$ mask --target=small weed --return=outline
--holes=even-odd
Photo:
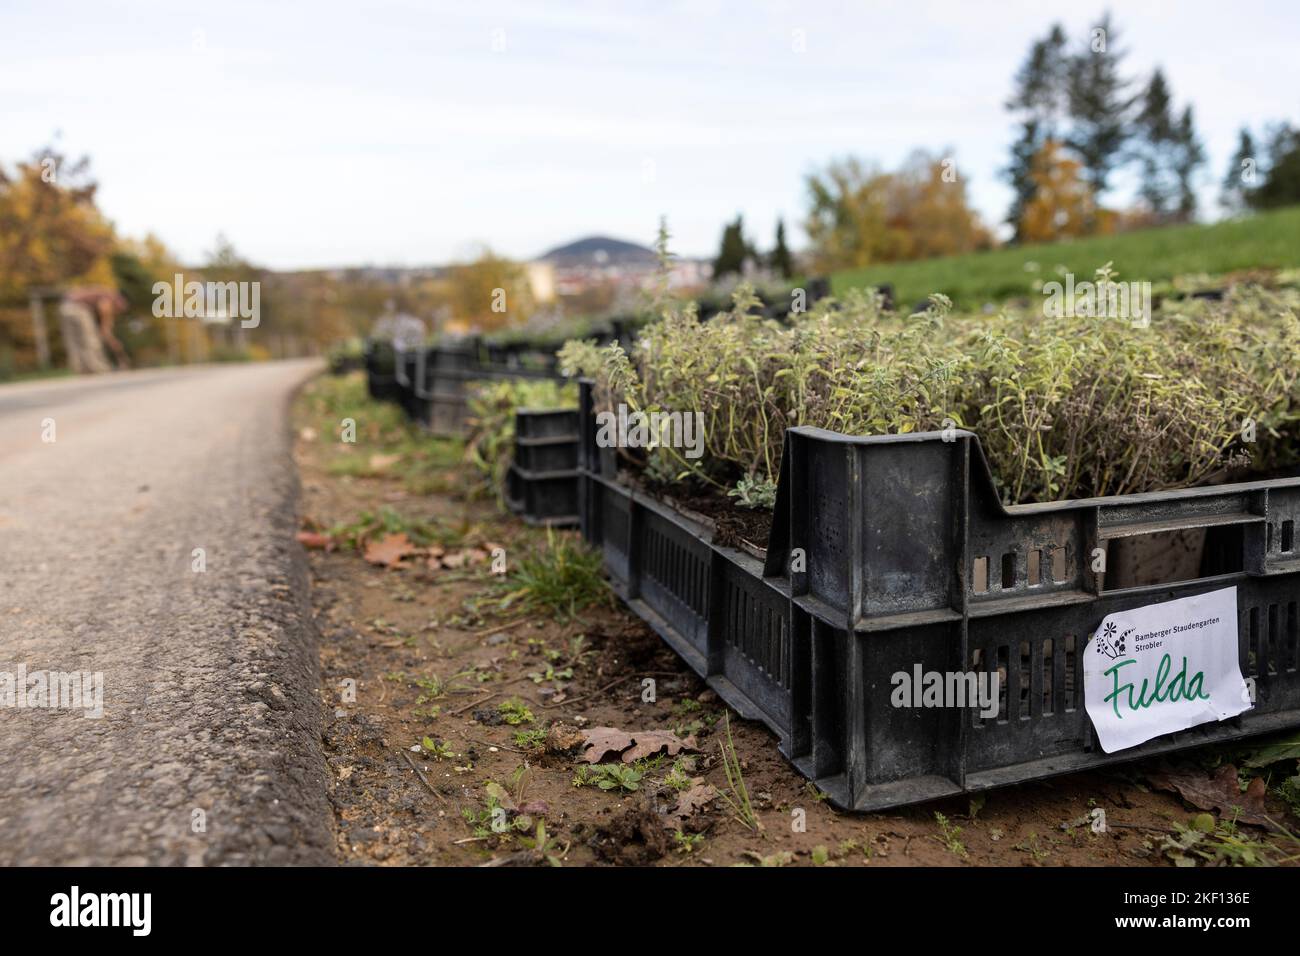
[[[448,742],[444,741],[438,741],[425,735],[421,742],[421,746],[425,752],[436,760],[453,759],[460,755],[453,752]]]
[[[869,861],[872,856],[872,851],[869,843],[859,843],[857,840],[842,840],[838,847],[838,851],[841,857],[847,856],[855,852],[861,852],[864,858]]]
[[[633,767],[621,764],[603,764],[594,766],[580,765],[577,769],[572,782],[575,787],[594,786],[606,791],[620,790],[631,792],[638,790],[643,776],[642,772]]]
[[[360,549],[368,539],[389,534],[405,533],[409,540],[418,547],[425,547],[439,540],[445,534],[431,523],[415,519],[408,519],[389,506],[385,506],[377,512],[363,511],[353,523],[336,525],[327,532],[338,541],[343,548]]]
[[[683,792],[691,787],[693,780],[691,775],[695,769],[695,758],[684,757],[675,760],[670,771],[663,780],[665,786],[677,792]]]
[[[532,750],[539,749],[543,746],[547,733],[543,728],[516,731],[513,738],[515,745],[526,750]]]
[[[413,683],[424,692],[417,699],[417,704],[423,704],[442,699],[450,691],[454,689],[451,682],[465,676],[467,672],[462,672],[445,681],[436,674],[430,676],[415,679]]]
[[[935,812],[935,818],[940,830],[940,835],[935,837],[950,853],[963,859],[967,859],[969,855],[960,838],[964,828],[951,823],[943,813]]]
[[[532,778],[532,771],[526,763],[518,766],[511,774],[509,778],[510,788],[509,792],[516,806],[524,804],[526,789]]]
[[[499,704],[497,709],[505,723],[512,726],[516,726],[526,723],[532,723],[535,719],[534,715],[524,702],[519,697],[513,697]]]
[[[829,795],[820,790],[813,781],[806,781],[804,785],[804,791],[813,799],[818,802],[823,802],[829,799]]]
[[[728,792],[719,791],[719,797],[727,806],[736,820],[752,831],[758,831],[761,827],[752,806],[742,772],[741,763],[736,752],[729,725],[729,715],[724,715],[725,743],[720,742],[719,748],[729,788]]]
[[[1023,841],[1013,848],[1027,853],[1037,862],[1041,862],[1047,859],[1051,851],[1041,846],[1037,832],[1030,832],[1029,836]]]
[[[673,838],[675,846],[678,852],[685,854],[691,854],[704,841],[704,834],[687,834],[679,829],[674,832]]]
[[[754,851],[744,851],[741,855],[754,862],[750,863],[740,863],[739,866],[746,866],[755,865],[765,868],[778,868],[786,866],[793,862],[795,856],[789,851],[780,851],[765,857]]]
[[[574,674],[572,666],[557,670],[554,666],[548,664],[545,671],[537,671],[531,672],[527,675],[535,684],[539,684],[550,681],[571,680]]]
[[[685,718],[693,714],[698,713],[703,710],[703,705],[698,701],[689,697],[683,697],[676,702],[672,707],[670,712],[672,716],[679,718]]]
[[[1188,825],[1175,824],[1174,832],[1164,838],[1160,850],[1178,867],[1192,867],[1200,865],[1245,867],[1270,866],[1297,861],[1298,855],[1284,856],[1276,846],[1250,838],[1240,832],[1235,821],[1218,821],[1211,813],[1201,813],[1192,818]],[[1278,828],[1300,848],[1300,837],[1279,826]]]
[[[519,841],[526,848],[536,850],[541,853],[550,866],[559,867],[568,851],[568,844],[561,847],[557,840],[548,837],[545,828],[545,820],[538,820],[534,837],[521,837]]]
[[[506,592],[496,603],[498,610],[505,611],[516,607],[528,611],[571,617],[589,606],[611,603],[611,593],[603,576],[603,558],[600,552],[589,548],[571,535],[558,535],[548,529],[546,547],[521,558],[502,586]]]

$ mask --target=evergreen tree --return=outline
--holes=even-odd
[[[1010,164],[1003,172],[1013,191],[1013,200],[1006,220],[1015,230],[1015,240],[1021,240],[1020,227],[1025,209],[1034,198],[1035,182],[1033,175],[1034,158],[1048,140],[1055,137],[1058,123],[1066,102],[1066,84],[1069,61],[1066,50],[1066,38],[1061,25],[1052,26],[1047,36],[1034,42],[1016,75],[1014,93],[1006,104],[1007,110],[1020,114],[1020,134],[1012,146]]]
[[[1252,135],[1244,126],[1239,133],[1238,147],[1232,158],[1221,186],[1220,205],[1229,212],[1243,212],[1249,205],[1249,196],[1258,183],[1256,165],[1258,161],[1258,156]]]
[[[1129,116],[1136,97],[1126,94],[1131,82],[1121,74],[1125,52],[1119,48],[1119,37],[1107,13],[1093,29],[1083,49],[1072,58],[1067,87],[1068,104],[1071,127],[1067,143],[1080,159],[1087,180],[1098,198],[1107,191],[1111,174],[1124,160],[1123,150],[1130,134]]]
[[[776,228],[775,245],[768,261],[769,266],[774,275],[787,279],[792,278],[794,273],[792,256],[786,244],[784,221],[778,217]]]
[[[1134,154],[1141,166],[1141,180],[1138,193],[1158,221],[1166,218],[1177,201],[1178,181],[1175,169],[1175,123],[1172,113],[1172,97],[1162,71],[1157,67],[1140,98],[1140,108],[1135,120],[1138,138]]]
[[[1206,158],[1203,146],[1196,135],[1192,107],[1187,105],[1174,129],[1175,156],[1173,169],[1177,184],[1177,219],[1183,222],[1191,221],[1196,214],[1197,200],[1193,184],[1193,178],[1197,169],[1204,165]]]
[[[1268,209],[1300,203],[1300,131],[1287,124],[1280,124],[1271,134],[1267,151],[1267,168],[1257,189],[1248,195],[1248,199],[1253,208]]]
[[[739,275],[743,274],[746,260],[753,257],[752,249],[743,236],[743,217],[739,214],[734,223],[727,224],[724,228],[718,253],[713,266],[713,278],[716,280],[733,273]]]

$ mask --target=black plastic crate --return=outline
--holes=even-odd
[[[400,351],[396,352],[395,371],[398,394],[397,400],[410,420],[429,425],[431,411],[429,402],[422,394],[421,386],[422,374],[423,351]]]
[[[552,410],[517,410],[515,420],[515,449],[514,462],[507,475],[506,499],[508,508],[531,524],[543,524],[556,527],[578,525],[578,460],[579,454],[578,409],[571,408]]]
[[[1293,531],[1300,516],[1300,478],[1178,491],[1006,507],[1000,502],[977,437],[966,431],[857,438],[812,428],[792,428],[786,435],[771,537],[762,558],[711,543],[711,530],[693,518],[618,482],[609,449],[598,448],[590,384],[580,394],[581,440],[579,510],[584,537],[601,549],[616,592],[742,716],[763,721],[781,738],[780,750],[841,809],[873,810],[1004,785],[1300,725],[1300,556]],[[1115,612],[1232,586],[1237,586],[1241,672],[1255,682],[1255,707],[1240,716],[1191,728],[1110,755],[1101,751],[1083,704],[1083,648],[1104,617]],[[1123,537],[1206,529],[1205,575],[1188,581],[1110,589],[1085,557]],[[996,670],[1006,675],[997,715],[984,719],[975,708],[894,708],[890,675],[916,667],[941,672]],[[802,571],[791,571],[795,548],[803,550]]]
[[[395,373],[395,353],[390,343],[372,340],[366,342],[363,359],[367,375],[367,390],[371,398],[381,401],[397,401],[399,394]]]
[[[507,476],[506,506],[528,524],[555,527],[572,527],[578,524],[577,506],[579,474],[577,470],[538,473],[529,472],[512,465]]]
[[[424,407],[423,420],[435,435],[446,437],[461,437],[467,432],[469,425],[469,392],[471,383],[483,381],[535,378],[560,378],[554,356],[528,349],[513,349],[507,352],[500,351],[490,360],[488,350],[476,340],[468,340],[454,346],[441,346],[423,351],[415,376],[415,392]]]
[[[433,434],[445,437],[460,437],[466,432],[469,417],[467,383],[482,376],[479,367],[477,346],[473,342],[454,347],[445,346],[427,349],[423,352],[418,379],[418,392],[427,409],[425,421]]]
[[[549,410],[520,409],[515,412],[515,465],[523,470],[532,472],[575,471],[578,466],[579,439],[578,432],[578,412],[576,408]]]

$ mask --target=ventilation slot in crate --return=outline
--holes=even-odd
[[[673,540],[659,528],[649,525],[646,529],[643,574],[657,583],[671,596],[701,617],[707,613],[707,562],[696,557],[684,547]]]
[[[1065,547],[1051,547],[1046,549],[1029,549],[1026,554],[1025,573],[1022,577],[1018,551],[1006,551],[999,556],[981,555],[975,556],[972,564],[971,593],[975,595],[985,595],[995,591],[1006,593],[1025,588],[1036,588],[1049,583],[1060,585],[1069,582],[1070,576]]]
[[[1013,710],[1017,722],[1074,713],[1081,705],[1082,679],[1079,671],[1075,635],[1068,634],[1059,639],[1048,637],[1035,642],[1023,641],[1015,645],[1000,644],[990,648],[976,647],[971,650],[969,669],[983,683],[992,673],[998,677],[997,714],[985,716],[978,707],[972,707],[971,727],[983,728],[991,724],[1007,724],[1012,722]]]

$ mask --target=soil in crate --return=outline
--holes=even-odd
[[[747,544],[750,549],[766,550],[773,519],[772,511],[740,507],[731,499],[647,481],[644,476],[624,470],[619,477],[633,488],[695,518],[713,529],[712,544],[743,550]]]

